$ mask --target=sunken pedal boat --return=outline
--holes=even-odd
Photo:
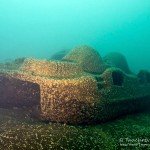
[[[49,60],[27,59],[22,59],[9,63],[0,65],[0,107],[9,109],[16,108],[26,108],[31,110],[40,120],[73,124],[86,124],[107,121],[120,116],[149,109],[150,103],[150,73],[147,71],[140,71],[139,75],[134,75],[130,70],[124,57],[120,54],[113,53],[102,59],[97,51],[87,46],[82,46],[74,49],[60,60]],[[113,60],[115,55],[115,61]]]

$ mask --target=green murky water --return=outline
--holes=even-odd
[[[25,57],[32,57],[49,59],[54,53],[60,50],[70,50],[75,46],[84,44],[89,45],[98,50],[101,56],[103,57],[109,52],[115,51],[123,53],[126,57],[129,63],[131,69],[135,74],[141,69],[146,69],[150,71],[150,27],[150,0],[42,0],[0,0],[0,62],[8,62],[5,67],[8,69],[12,67],[11,60],[16,58]],[[86,126],[76,126],[54,123],[44,123],[30,117],[29,111],[16,109],[12,110],[2,109],[1,107],[0,112],[0,149],[3,150],[59,150],[93,150],[138,149],[150,149],[150,112],[145,112],[138,114],[125,116],[119,119],[101,124]],[[13,69],[19,68],[17,62]]]

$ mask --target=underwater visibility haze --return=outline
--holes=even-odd
[[[0,149],[7,150],[91,150],[142,149],[150,149],[150,78],[150,0],[42,0],[0,0]]]
[[[18,57],[32,57],[49,58],[52,53],[65,49],[71,49],[76,46],[85,44],[93,47],[99,51],[102,56],[105,56],[108,52],[115,51],[121,52],[127,57],[129,64],[134,72],[138,72],[141,68],[150,70],[150,65],[149,61],[150,55],[150,6],[150,0],[42,0],[0,0],[0,60],[7,60]]]

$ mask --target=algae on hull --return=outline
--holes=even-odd
[[[101,57],[98,52],[91,47],[84,45],[86,46],[80,46],[76,47],[69,52],[62,60],[71,61],[78,63],[83,69],[85,72],[96,73],[102,73],[107,67],[103,62]]]
[[[76,62],[58,61],[51,61],[31,59],[25,59],[17,71],[6,72],[2,72],[0,78],[6,80],[2,80],[1,84],[1,88],[4,92],[0,93],[1,97],[0,103],[6,106],[15,105],[11,107],[16,107],[20,103],[22,107],[27,103],[32,105],[37,114],[39,119],[47,121],[61,122],[65,123],[74,124],[86,124],[98,122],[102,122],[119,116],[141,110],[150,105],[150,83],[141,84],[140,79],[135,75],[126,73],[120,69],[115,67],[107,67],[103,71],[105,64],[102,60],[98,61],[91,62],[90,66],[90,72],[95,72],[95,67],[91,67],[92,66],[96,66],[102,67],[101,73],[97,74],[90,73],[85,71],[86,70],[84,64],[88,67],[89,60],[91,61],[91,58],[88,59],[88,54],[83,57],[75,57],[82,53],[85,54],[86,50],[89,48],[84,46],[73,50],[73,54],[69,53],[66,57],[72,58],[72,55],[77,59]],[[39,95],[38,102],[36,103],[32,103],[36,96],[34,91],[28,82],[34,85],[38,85],[37,95]],[[100,57],[96,51],[90,48],[90,52],[93,60],[96,53],[98,60]],[[12,92],[7,91],[5,87],[8,87]],[[8,93],[12,93],[10,95],[11,98],[9,98]],[[16,99],[16,95],[13,93],[18,93]],[[74,50],[78,54],[74,54]],[[29,94],[22,94],[27,92]],[[8,98],[6,101],[4,97]],[[148,100],[143,100],[146,98]]]

